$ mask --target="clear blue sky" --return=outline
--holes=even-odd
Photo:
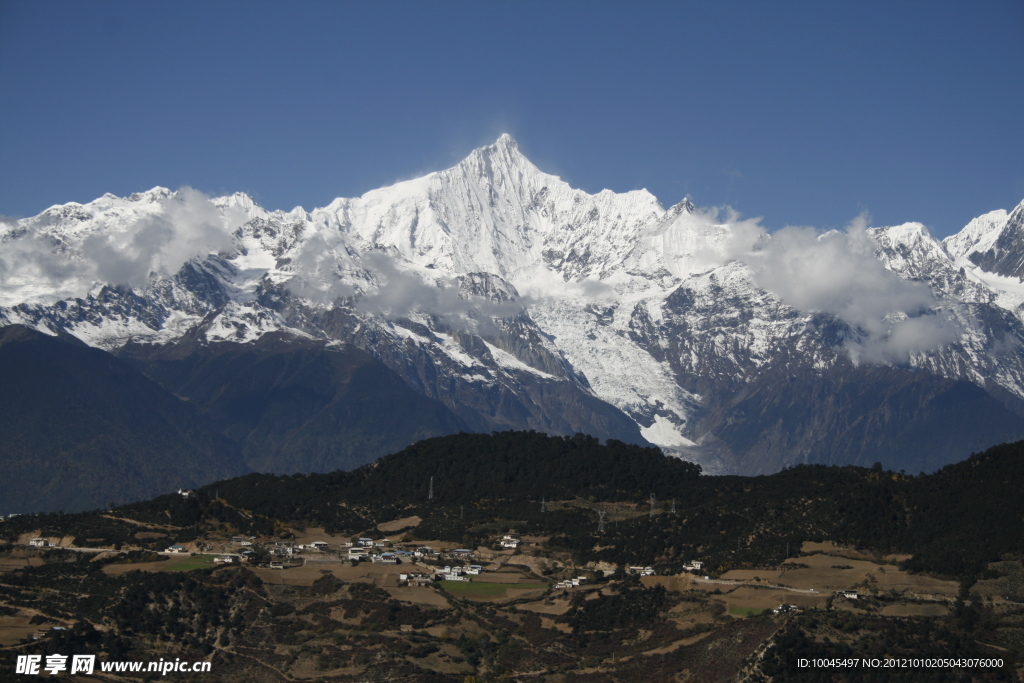
[[[212,195],[245,190],[268,208],[309,208],[449,165],[508,131],[537,165],[588,191],[648,188],[666,207],[687,196],[700,206],[727,204],[775,229],[787,224],[839,227],[866,209],[877,226],[919,219],[941,237],[957,230],[971,217],[1024,200],[1024,1],[924,2],[453,2],[15,2],[0,0],[0,215],[31,216],[53,204],[185,183]]]

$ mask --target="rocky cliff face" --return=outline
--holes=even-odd
[[[883,461],[887,466],[930,469],[1002,440],[1024,436],[1024,326],[1023,206],[977,218],[958,235],[939,243],[918,223],[818,235],[790,228],[770,236],[754,222],[702,211],[685,201],[666,210],[646,191],[589,195],[534,167],[507,135],[450,169],[315,209],[267,212],[242,193],[210,200],[190,190],[154,190],[120,199],[109,194],[87,205],[69,204],[0,228],[0,322],[66,332],[92,345],[131,356],[140,344],[162,344],[195,350],[255,343],[272,333],[320,344],[342,344],[370,355],[422,396],[440,403],[469,430],[524,428],[653,443],[715,471],[762,472],[805,461],[838,462]],[[992,420],[937,420],[955,407]]]

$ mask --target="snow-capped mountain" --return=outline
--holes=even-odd
[[[196,191],[156,189],[122,198],[107,195],[90,203],[55,206],[32,218],[0,226],[0,322],[69,333],[89,344],[132,358],[143,345],[249,344],[272,332],[362,349],[389,367],[418,392],[445,405],[472,429],[528,428],[653,443],[716,471],[763,472],[798,462],[849,462],[901,457],[894,452],[872,457],[887,440],[913,450],[914,434],[930,434],[946,443],[935,458],[906,458],[929,469],[1004,439],[1024,435],[1024,233],[1024,205],[976,218],[962,232],[939,243],[919,224],[826,233],[789,228],[769,236],[756,222],[699,210],[687,201],[666,209],[647,191],[585,193],[536,168],[507,135],[474,152],[455,167],[311,210],[266,211],[243,193],[210,200]],[[938,405],[989,416],[950,440],[933,429]],[[791,396],[798,388],[816,401],[797,410]]]

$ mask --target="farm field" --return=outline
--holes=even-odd
[[[118,576],[131,571],[149,571],[153,572],[172,571],[189,571],[197,569],[212,568],[220,565],[214,564],[215,555],[191,555],[184,554],[177,556],[172,555],[164,556],[168,559],[158,561],[118,564],[109,564],[103,567],[103,572],[112,576]]]
[[[733,570],[721,575],[722,580],[768,584],[821,592],[830,592],[853,588],[866,582],[874,588],[904,592],[913,595],[926,595],[954,597],[959,589],[956,582],[907,573],[893,564],[881,564],[861,559],[852,559],[847,552],[842,556],[820,553],[789,558],[777,569]]]
[[[34,625],[30,623],[31,615],[19,614],[13,615],[8,615],[0,616],[0,647],[8,647],[16,644],[22,639],[37,631],[42,627],[38,625]]]
[[[448,581],[440,581],[440,586],[453,595],[469,599],[501,599],[515,597],[521,597],[535,591],[543,591],[547,589],[547,584],[503,583]]]
[[[940,604],[903,604],[899,605],[887,605],[881,611],[882,616],[911,617],[916,616],[939,617],[945,616],[949,614],[949,609],[946,605]]]
[[[42,559],[38,557],[16,558],[4,557],[0,557],[0,573],[23,568],[29,566],[39,566],[43,564]]]

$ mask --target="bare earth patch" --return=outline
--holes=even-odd
[[[520,610],[524,610],[542,614],[562,615],[570,608],[570,601],[566,599],[557,599],[550,601],[544,600],[521,604],[516,607]]]
[[[565,623],[555,622],[551,617],[541,617],[541,624],[542,628],[555,629],[565,633],[571,633],[572,631],[571,627]]]
[[[899,605],[888,605],[883,608],[881,613],[885,616],[896,616],[900,617],[915,616],[921,616],[938,617],[948,615],[949,611],[947,606],[942,604],[903,604]]]
[[[450,608],[450,603],[444,596],[437,591],[429,587],[423,586],[402,586],[398,587],[386,587],[385,590],[395,599],[404,602],[442,608]]]
[[[690,590],[694,587],[693,577],[689,574],[680,574],[668,576],[645,576],[640,578],[640,582],[644,587],[649,588],[660,585],[669,591],[673,591],[684,592]]]
[[[395,520],[377,525],[378,530],[387,533],[391,533],[418,526],[423,521],[418,515]]]

